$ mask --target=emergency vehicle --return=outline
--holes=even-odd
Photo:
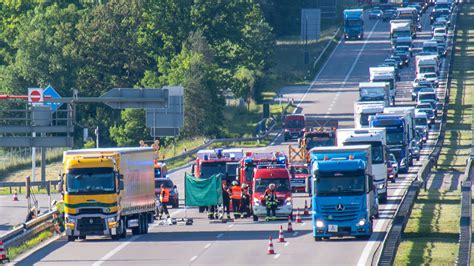
[[[293,209],[292,193],[290,183],[290,174],[285,165],[269,165],[265,166],[259,166],[254,170],[253,187],[253,191],[251,205],[252,203],[253,220],[258,221],[259,217],[266,217],[267,213],[267,210],[264,197],[264,193],[270,184],[275,184],[277,197],[278,201],[277,205],[276,216],[282,218],[286,218],[290,215],[292,215]]]
[[[221,148],[213,150],[202,150],[198,151],[197,156],[196,162],[192,167],[192,172],[196,177],[201,178],[208,178],[213,175],[218,174],[224,174],[223,182],[224,180],[230,185],[232,181],[238,181],[237,175],[240,161],[243,157],[243,149],[233,148],[235,149],[219,149]]]
[[[254,175],[254,171],[258,166],[267,165],[284,165],[288,168],[288,159],[286,155],[282,152],[246,152],[245,156],[240,161],[239,174],[239,178],[240,184],[244,184],[244,183],[248,185],[252,192],[253,179]]]
[[[291,178],[290,181],[291,188],[293,192],[299,192],[301,193],[310,192],[310,172],[307,164],[305,163],[295,163],[291,165],[290,165],[289,169]]]

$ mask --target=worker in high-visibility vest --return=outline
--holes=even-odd
[[[234,215],[234,218],[237,219],[241,217],[241,204],[242,194],[242,190],[237,181],[233,181],[232,184],[230,197],[232,202],[232,207]]]
[[[169,190],[166,188],[165,188],[164,184],[161,184],[160,189],[160,200],[162,207],[160,210],[159,218],[161,219],[163,212],[167,215],[167,218],[170,218],[169,211],[168,213],[167,205],[169,201]]]
[[[269,187],[265,190],[264,195],[265,203],[267,212],[266,221],[273,220],[277,219],[276,218],[276,212],[278,201],[276,193],[276,187],[273,183],[269,185]]]

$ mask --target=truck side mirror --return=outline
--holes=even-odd
[[[117,193],[121,193],[119,192],[124,189],[124,186],[123,175],[119,174],[117,174],[118,178],[118,187],[119,191],[118,189]]]
[[[194,177],[195,171],[195,164],[192,164],[191,172]]]

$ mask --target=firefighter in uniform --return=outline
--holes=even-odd
[[[231,195],[230,197],[232,201],[232,210],[233,208],[234,218],[236,219],[240,218],[241,214],[240,212],[242,195],[242,190],[237,181],[233,181],[232,184],[231,191]]]
[[[241,208],[242,216],[246,218],[249,217],[250,217],[250,195],[247,184],[242,184],[242,191]]]
[[[167,215],[167,218],[171,218],[170,217],[167,207],[167,203],[169,202],[169,190],[162,184],[161,183],[160,190],[160,201],[162,206],[160,210],[159,218],[161,219],[163,212]]]
[[[276,193],[275,188],[275,184],[271,183],[269,186],[265,191],[264,196],[266,207],[267,214],[266,219],[266,221],[269,221],[270,219],[275,220],[276,218],[276,214],[277,204],[278,202]],[[270,218],[270,214],[272,215]]]
[[[230,192],[229,187],[228,187],[226,182],[223,182],[222,185],[223,206],[223,211],[222,218],[223,218],[225,212],[226,214],[226,218],[229,219],[230,219]]]

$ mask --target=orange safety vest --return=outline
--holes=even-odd
[[[160,193],[160,200],[162,203],[166,203],[169,202],[169,193],[168,189],[164,188],[163,188]]]
[[[233,199],[238,199],[240,200],[242,196],[242,190],[240,186],[232,186],[231,190],[231,194],[230,198]]]

